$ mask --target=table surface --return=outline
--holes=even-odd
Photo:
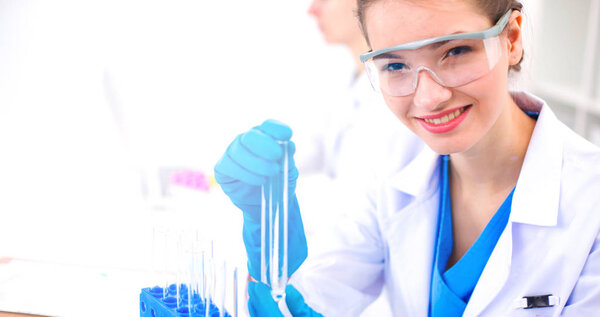
[[[0,317],[45,317],[47,316],[38,315],[24,314],[18,313],[4,312],[0,311]]]
[[[140,305],[139,301],[141,289],[148,287],[157,280],[157,276],[151,270],[78,265],[18,258],[0,257],[0,317],[77,317],[81,316],[92,317],[120,317],[139,316]],[[244,288],[240,287],[238,291],[240,312],[240,316],[247,316],[242,295]],[[239,271],[240,276],[247,276],[247,271]]]
[[[139,294],[141,289],[153,279],[150,271],[78,265],[26,259],[11,259],[8,262],[5,256],[0,263],[0,317],[55,316],[67,317],[86,316],[134,316],[139,315]],[[98,305],[99,302],[109,302],[111,305]],[[96,307],[91,311],[89,307]]]

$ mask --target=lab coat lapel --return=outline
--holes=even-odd
[[[402,305],[392,304],[402,311],[402,316],[427,316],[428,314],[431,273],[433,262],[433,253],[435,234],[437,227],[437,222],[439,199],[438,179],[439,155],[426,147],[409,165],[396,175],[392,181],[392,186],[403,194],[415,197],[415,199],[399,212],[397,220],[398,226],[396,232],[392,233],[395,237],[398,248],[394,250],[400,254],[396,258],[394,271],[396,276],[397,294],[402,297]]]
[[[480,314],[496,296],[504,285],[510,272],[512,253],[512,223],[509,221],[505,230],[499,239],[472,294],[465,310],[463,316],[479,316]]]
[[[415,159],[394,175],[391,181],[391,186],[401,192],[414,197],[420,197],[432,189],[433,184],[432,180],[437,179],[438,175],[433,173],[437,167],[438,160],[440,156],[427,146],[424,146]]]
[[[561,178],[563,158],[563,146],[564,138],[562,124],[555,116],[547,105],[543,105],[530,142],[516,188],[512,204],[511,221],[539,226],[556,226],[559,209]]]
[[[464,316],[478,316],[496,297],[507,281],[511,269],[513,248],[518,248],[518,245],[513,245],[513,232],[515,223],[526,223],[534,226],[520,226],[518,230],[540,230],[540,226],[556,226],[559,208],[560,186],[560,179],[562,160],[563,138],[560,131],[559,122],[549,108],[540,100],[535,98],[539,103],[537,111],[541,111],[532,135],[513,197],[509,221],[490,257],[465,310]]]

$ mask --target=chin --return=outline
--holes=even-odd
[[[464,152],[471,148],[471,144],[468,143],[467,140],[458,140],[455,138],[437,138],[435,141],[430,138],[421,138],[433,151],[441,155],[446,155]]]

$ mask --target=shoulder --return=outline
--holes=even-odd
[[[539,116],[530,141],[517,186],[517,191],[513,200],[513,205],[524,207],[522,215],[523,219],[528,219],[534,222],[531,209],[559,211],[564,224],[570,223],[574,219],[578,217],[590,217],[590,223],[589,230],[593,228],[592,223],[596,222],[600,224],[600,212],[596,212],[600,203],[600,149],[574,132],[555,116],[550,106],[536,96],[523,92],[511,94],[513,98],[523,110],[539,112]]]
[[[565,125],[560,123],[558,128],[562,130],[563,142],[563,177],[579,179],[579,182],[584,182],[588,185],[597,184],[596,186],[600,186],[600,148],[576,133]]]
[[[582,204],[590,209],[595,209],[600,208],[600,148],[591,143],[571,130],[565,127],[561,180],[561,201],[573,204]],[[596,213],[600,216],[600,212]]]
[[[589,185],[592,183],[600,185],[600,148],[576,133],[556,117],[551,108],[545,101],[536,96],[526,92],[511,92],[513,98],[524,111],[540,112],[530,144],[530,148],[534,142],[535,151],[541,156],[536,156],[536,160],[545,160],[557,158],[562,158],[561,166],[562,170],[561,175],[561,180],[573,180],[579,183],[585,183]]]
[[[596,176],[600,173],[600,148],[582,137],[566,127],[564,127],[564,135],[563,162],[564,166]]]

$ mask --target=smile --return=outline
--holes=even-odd
[[[472,105],[468,105],[455,109],[440,113],[440,114],[417,117],[419,123],[420,122],[424,129],[431,133],[438,134],[447,133],[453,130],[460,125],[464,119],[467,115]]]
[[[444,124],[453,119],[459,116],[466,110],[466,107],[463,107],[443,116],[440,118],[434,118],[432,119],[428,118],[424,118],[423,120],[428,123],[437,125]]]

